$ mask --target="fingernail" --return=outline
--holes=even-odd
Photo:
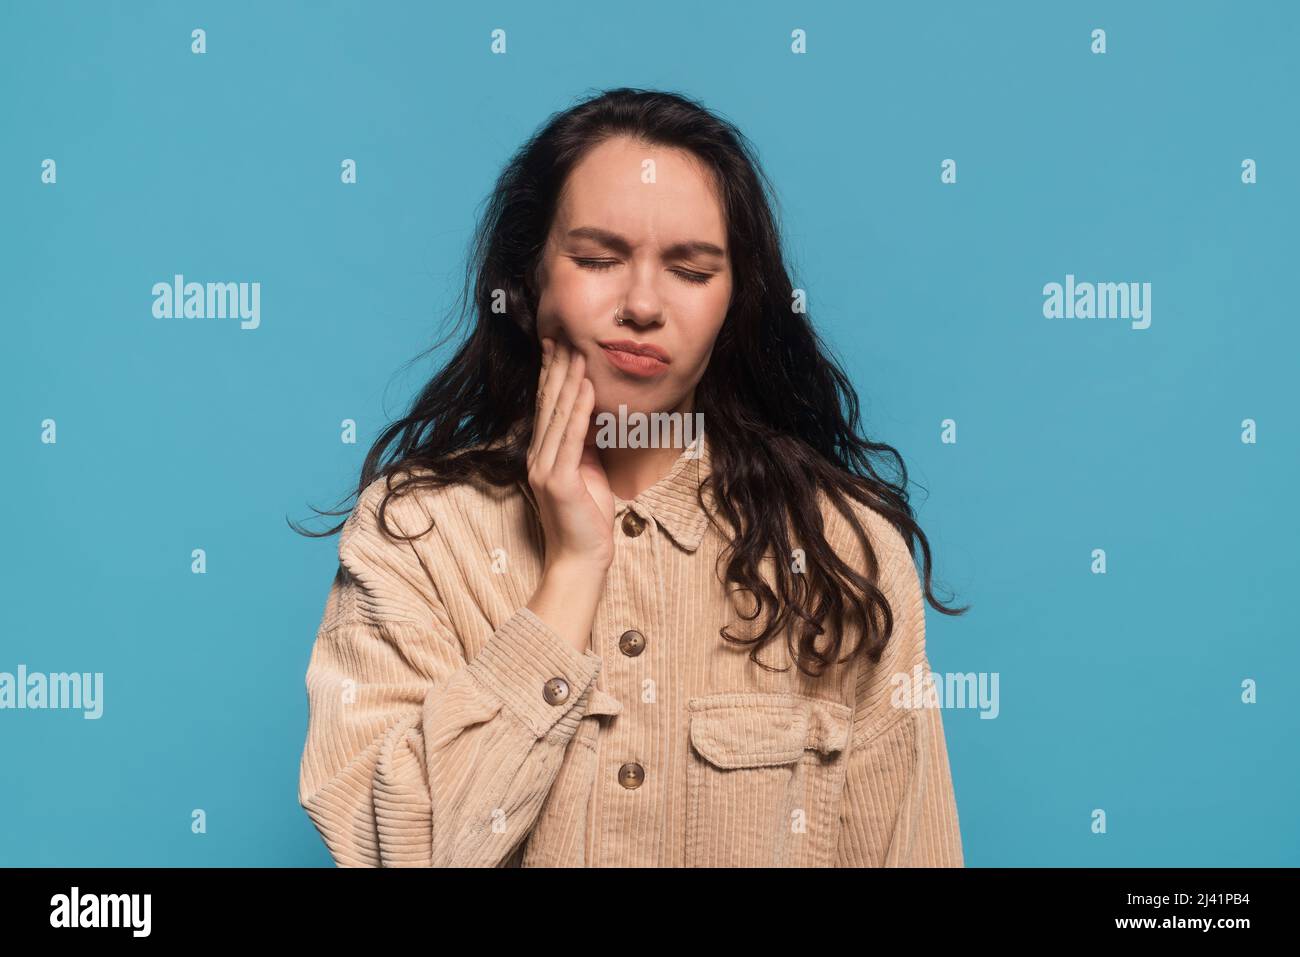
[[[553,343],[551,339],[547,338],[542,338],[542,347],[543,355],[549,357],[553,350]]]

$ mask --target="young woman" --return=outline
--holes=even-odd
[[[961,866],[962,846],[940,712],[919,693],[928,673],[923,596],[948,615],[930,591],[930,550],[908,503],[906,470],[895,449],[860,436],[856,395],[801,311],[784,263],[766,181],[743,134],[693,101],[670,93],[613,89],[553,117],[514,157],[499,179],[471,255],[474,327],[458,351],[369,452],[339,544],[340,562],[308,666],[309,729],[301,765],[300,800],[340,866]],[[648,445],[652,431],[612,427],[657,412],[681,440]],[[902,476],[891,484],[872,459],[889,455]],[[911,552],[917,538],[925,560],[924,594]]]

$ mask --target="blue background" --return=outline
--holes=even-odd
[[[337,538],[306,540],[286,527],[348,494],[370,441],[435,368],[401,365],[438,339],[460,282],[474,215],[506,158],[551,113],[600,88],[628,85],[685,91],[739,124],[778,187],[793,277],[865,400],[867,433],[904,453],[941,580],[976,607],[961,620],[926,611],[933,669],[1000,674],[1000,716],[950,709],[944,716],[968,865],[1255,865],[1300,863],[1296,623],[1291,616],[1297,569],[1296,247],[1300,13],[1294,3],[934,4],[658,4],[170,3],[17,3],[0,6],[0,184],[6,529],[0,671],[104,671],[104,717],[88,722],[76,711],[1,711],[0,864],[330,865],[295,792],[306,723],[305,667],[336,563]],[[1042,286],[1070,273],[1080,280],[1152,282],[1152,325],[1044,319]],[[261,281],[262,324],[152,318],[152,285],[177,273],[197,281]],[[808,30],[808,54],[790,53],[791,29]],[[508,55],[488,51],[495,27],[508,30]],[[207,575],[191,574],[191,548],[207,549]],[[340,184],[342,159],[358,161],[358,184]],[[1090,833],[1091,809],[1106,809],[1108,834]],[[958,444],[940,443],[940,422],[957,419]],[[58,444],[39,442],[44,418],[58,420]],[[43,159],[58,161],[58,185],[40,183]],[[1108,574],[1089,573],[1095,547],[1107,549]],[[1093,27],[1107,30],[1107,54],[1089,52]],[[1258,704],[1240,703],[1244,678],[1258,680]],[[957,160],[958,183],[940,184],[940,162]],[[190,53],[192,28],[207,30],[207,54]],[[340,442],[342,419],[358,421],[358,444]],[[1245,417],[1258,421],[1258,445],[1239,440]],[[207,811],[207,834],[191,834],[191,809]],[[1240,182],[1245,157],[1258,162],[1258,184]]]

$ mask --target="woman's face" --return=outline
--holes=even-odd
[[[538,337],[562,338],[585,357],[587,375],[596,387],[592,427],[601,411],[616,414],[621,403],[631,412],[692,412],[694,388],[704,372],[731,300],[732,274],[723,212],[709,177],[692,154],[676,149],[652,146],[619,135],[593,148],[573,169],[562,191],[539,271]],[[666,361],[632,355],[618,347],[630,344],[653,346]],[[615,323],[616,309],[624,324]]]

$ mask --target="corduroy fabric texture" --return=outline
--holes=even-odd
[[[759,657],[782,671],[766,671],[749,660],[750,647],[725,642],[718,630],[754,635],[758,625],[739,616],[753,600],[729,601],[714,569],[725,542],[697,499],[696,488],[710,466],[708,442],[701,437],[697,457],[684,451],[668,475],[631,501],[616,500],[616,553],[596,615],[590,650],[580,654],[526,607],[542,573],[542,535],[529,489],[463,485],[391,499],[387,526],[413,540],[391,541],[379,528],[376,511],[385,481],[367,487],[340,534],[338,567],[307,667],[308,731],[301,762],[299,798],[338,866],[963,866],[962,844],[940,708],[899,706],[896,688],[928,672],[923,601],[916,566],[900,534],[878,513],[854,504],[880,562],[878,583],[895,613],[894,631],[879,664],[856,654],[813,679],[794,668],[779,637]],[[837,553],[867,575],[865,554],[842,515],[825,507],[826,535]],[[850,635],[840,657],[857,643]]]

